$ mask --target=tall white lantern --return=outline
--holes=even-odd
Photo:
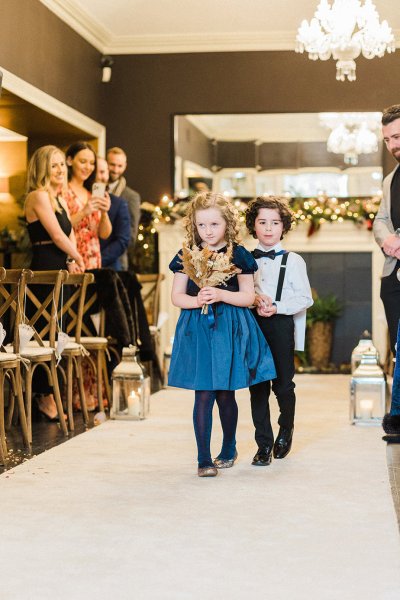
[[[371,335],[368,331],[364,331],[357,345],[352,352],[351,357],[351,373],[355,373],[354,372],[361,362],[362,355],[369,350],[376,352],[378,364],[379,362],[379,354],[377,350],[373,344]]]
[[[150,383],[150,378],[147,374],[145,368],[138,362],[136,355],[137,349],[134,345],[122,349],[122,360],[113,371],[112,376],[112,407],[110,413],[111,419],[134,420],[141,420],[146,418],[149,412],[151,387]]]
[[[388,410],[389,399],[386,392],[386,378],[384,373],[378,363],[377,353],[373,350],[367,350],[362,356],[360,364],[355,370],[351,378],[350,389],[350,421],[354,424],[381,424],[382,418]]]

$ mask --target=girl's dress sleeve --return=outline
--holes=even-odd
[[[176,254],[172,260],[169,265],[169,269],[174,273],[178,272],[182,272],[182,251],[181,251]]]
[[[259,269],[256,261],[250,252],[240,245],[239,245],[234,248],[233,259],[234,264],[241,269],[241,274],[252,274]]]

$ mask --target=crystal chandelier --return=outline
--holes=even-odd
[[[296,41],[296,52],[308,52],[310,60],[327,60],[332,56],[337,62],[336,80],[345,81],[346,77],[350,81],[354,81],[356,77],[356,65],[355,60],[361,53],[366,58],[382,57],[386,51],[390,53],[395,51],[395,41],[393,33],[386,20],[379,22],[379,16],[375,6],[371,0],[365,0],[364,5],[361,0],[333,0],[332,6],[328,0],[321,0],[314,15],[310,22],[303,20],[298,30]]]
[[[378,151],[378,138],[377,131],[380,125],[381,113],[321,113],[319,116],[321,125],[332,129],[327,141],[327,150],[332,153],[343,154],[345,164],[354,165],[358,165],[358,156],[361,154],[370,154]]]

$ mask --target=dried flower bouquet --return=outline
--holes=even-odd
[[[191,248],[186,244],[183,245],[182,260],[183,271],[200,289],[207,286],[216,287],[220,285],[226,285],[226,282],[235,275],[241,273],[241,269],[235,266],[231,261],[233,253],[233,248],[231,244],[228,247],[226,253],[222,252],[213,251],[206,247],[202,248],[195,245]],[[209,305],[205,304],[202,307],[202,314],[207,314]]]

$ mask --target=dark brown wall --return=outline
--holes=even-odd
[[[0,22],[1,26],[0,45],[0,66],[52,96],[97,121],[103,122],[102,95],[105,87],[101,83],[100,53],[58,18],[41,3],[37,0],[0,0]],[[6,76],[2,86],[7,87]]]
[[[210,139],[206,136],[196,127],[184,117],[178,117],[175,118],[176,136],[174,152],[184,160],[194,162],[202,166],[210,169],[214,163],[214,149]]]
[[[111,83],[107,85],[108,108],[106,118],[108,144],[123,146],[127,151],[129,163],[127,175],[130,184],[138,190],[146,200],[157,202],[162,194],[172,191],[172,125],[174,113],[227,113],[353,111],[375,111],[391,104],[400,102],[400,79],[392,75],[400,71],[400,52],[373,60],[357,59],[357,82],[336,82],[334,61],[310,61],[306,56],[288,52],[238,52],[234,53],[218,53],[116,56]]]

